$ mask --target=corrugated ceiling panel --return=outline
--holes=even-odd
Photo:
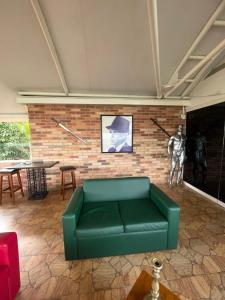
[[[147,94],[155,94],[155,86],[153,72],[152,57],[147,17],[146,2],[137,0],[94,0],[80,1],[84,26],[88,69],[91,89],[105,91],[130,93]]]
[[[187,61],[181,69],[179,73],[179,78],[182,78],[183,77],[191,70],[201,61],[197,60],[187,60]],[[192,78],[194,78],[196,74],[196,71],[192,76]]]
[[[162,80],[164,84],[167,82],[170,76],[185,54],[197,36],[200,31],[220,2],[219,0],[188,0],[169,0],[171,1],[158,0],[159,36]]]
[[[48,26],[57,49],[60,60],[62,63],[64,71],[70,90],[79,91],[89,89],[89,83],[87,65],[87,57],[85,47],[85,38],[83,28],[83,21],[81,15],[79,0],[54,0],[54,6],[52,0],[41,0],[40,5],[48,23]]]
[[[197,48],[194,52],[194,54],[199,55],[205,55],[207,54],[214,48],[223,40],[225,39],[225,27],[221,27],[213,26],[209,31],[205,37],[203,39]]]
[[[145,1],[133,0],[110,0],[106,1],[102,0],[84,0],[80,1],[67,0],[65,1],[55,0],[53,6],[51,0],[40,0],[41,6],[45,15],[61,61],[62,61],[69,86],[72,92],[89,91],[120,93],[155,94],[155,86],[152,65],[152,57],[147,17],[146,5]]]
[[[10,87],[14,89],[47,90],[61,91],[61,85],[45,41],[43,37],[31,5],[29,0],[18,1],[12,0],[0,0],[0,35],[1,39],[0,50],[0,78]]]
[[[156,94],[153,70],[153,66],[146,6],[146,0],[40,0],[40,5],[45,15],[71,92],[88,91],[134,94],[147,94],[152,95]],[[6,84],[15,89],[62,91],[61,85],[45,41],[29,0],[0,0],[0,34],[1,38],[0,57],[0,77]],[[199,32],[218,5],[221,0],[171,0],[167,1],[158,0],[158,12],[161,72],[162,84],[166,83],[170,75],[191,45]],[[223,37],[222,28],[217,29],[216,34],[202,42],[200,50],[205,51],[210,48],[212,42],[217,42]]]

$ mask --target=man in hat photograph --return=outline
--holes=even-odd
[[[104,117],[111,121],[110,123],[111,124],[106,126],[106,120],[102,120],[103,122],[103,127],[107,128],[107,133],[103,134],[103,152],[113,153],[114,152],[127,153],[132,152],[132,136],[131,134],[132,116],[103,116],[104,119]],[[105,142],[104,139],[104,135],[105,137]]]

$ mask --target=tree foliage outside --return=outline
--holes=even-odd
[[[0,160],[8,160],[29,159],[30,157],[30,131],[29,124],[28,122],[22,123],[17,123],[1,122],[0,125]]]

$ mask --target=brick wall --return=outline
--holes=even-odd
[[[136,106],[68,105],[28,105],[29,116],[32,140],[32,159],[57,160],[61,163],[47,170],[48,185],[49,189],[56,189],[60,184],[60,179],[59,166],[64,165],[73,165],[77,167],[76,178],[79,186],[83,180],[89,178],[109,177],[118,176],[149,176],[152,182],[166,182],[169,170],[169,160],[167,154],[167,147],[168,137],[158,128],[153,123],[150,118],[158,119],[156,121],[172,135],[176,129],[177,125],[182,123],[180,117],[181,111],[181,107]],[[101,132],[100,115],[133,115],[133,153],[101,153]],[[55,117],[80,136],[88,141],[86,145],[79,142],[54,123],[50,118]]]

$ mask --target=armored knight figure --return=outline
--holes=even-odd
[[[177,168],[177,179],[176,181],[177,185],[180,183],[183,175],[184,162],[185,156],[185,148],[186,138],[184,134],[183,133],[183,125],[178,125],[178,129],[176,134],[171,136],[168,143],[168,152],[170,156],[171,154],[171,169],[169,179],[169,185],[172,186],[173,177],[176,169]]]

